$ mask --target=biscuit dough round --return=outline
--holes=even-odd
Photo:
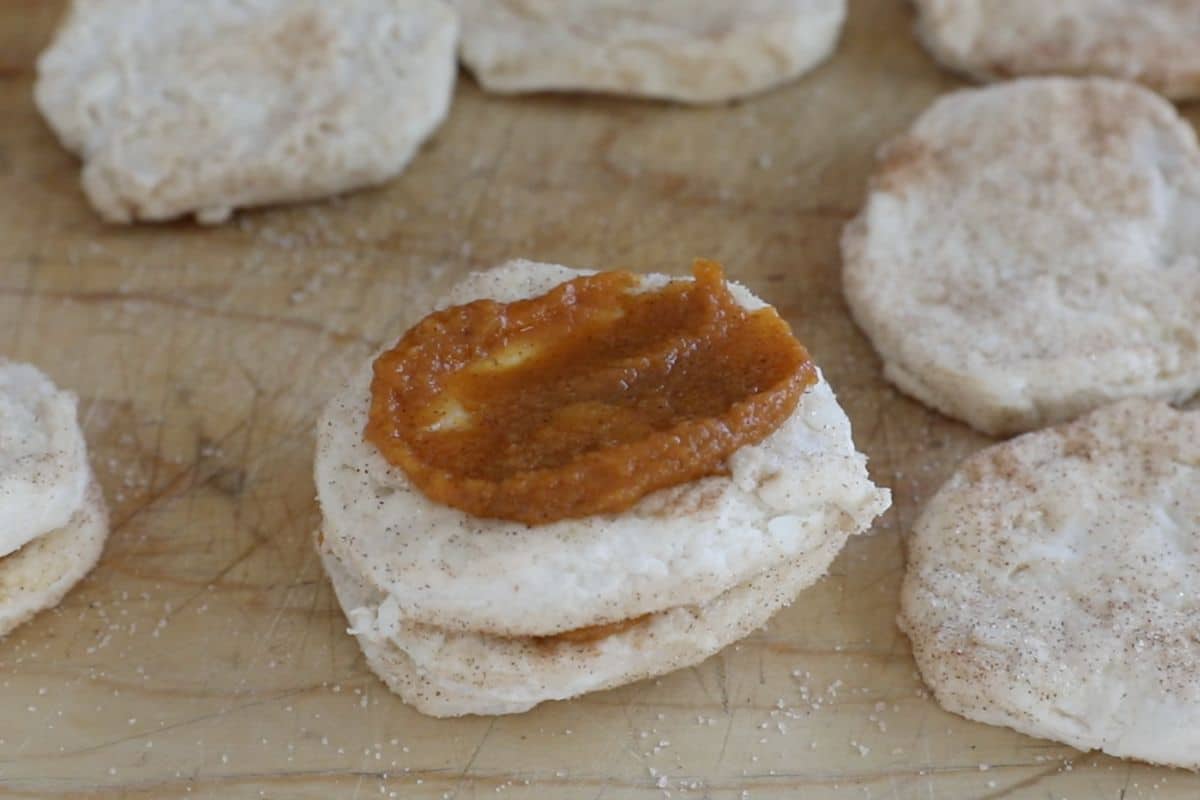
[[[761,626],[775,613],[792,602],[798,593],[821,577],[856,527],[846,525],[837,528],[796,561],[769,570],[697,606],[676,607],[659,612],[629,629],[589,643],[542,643],[530,638],[506,638],[477,633],[452,631],[403,621],[396,601],[372,589],[349,572],[328,549],[321,549],[322,560],[370,667],[394,692],[423,713],[438,716],[520,713],[546,700],[564,699],[662,674],[698,663]]]
[[[574,90],[636,95],[692,103],[717,103],[769,89],[808,71],[833,53],[846,15],[846,0],[654,0],[453,0],[462,21],[462,59],[486,89],[499,92]]]
[[[392,597],[405,620],[448,630],[506,636],[544,636],[588,626],[624,620],[678,606],[698,606],[771,567],[804,557],[826,538],[864,529],[891,503],[888,491],[876,488],[867,477],[865,458],[854,449],[848,421],[823,379],[805,393],[792,416],[761,444],[741,448],[729,461],[730,472],[650,494],[623,513],[562,520],[533,528],[520,523],[475,517],[429,500],[362,438],[370,399],[370,364],[329,403],[318,425],[315,476],[328,546],[351,572],[374,590]],[[451,292],[444,306],[488,297],[504,302],[537,295],[581,273],[554,265],[515,260],[490,271],[472,275]],[[731,283],[735,296],[750,309],[763,305],[742,287]],[[645,288],[660,286],[670,278],[661,275],[645,277]]]
[[[56,606],[62,599],[97,563],[108,533],[107,512],[99,486],[89,476],[86,494],[77,510],[63,526],[38,537],[17,551],[0,558],[0,638],[41,611]]]
[[[1156,401],[1134,399],[1098,410],[1067,425],[1026,435],[982,451],[966,461],[923,510],[911,536],[899,623],[909,636],[920,671],[943,707],[968,718],[1118,756],[1196,769],[1200,763],[1200,517],[1200,412],[1182,413]]]
[[[399,173],[446,114],[456,73],[457,21],[443,0],[342,0],[334,4],[320,0],[76,0],[50,47],[40,56],[35,96],[40,109],[65,146],[83,158],[83,190],[102,217],[113,222],[164,220],[192,214],[201,222],[214,223],[227,219],[234,208],[315,198],[385,181]]]
[[[47,376],[32,366],[0,359],[0,557],[11,553],[37,537],[66,525],[82,504],[89,474],[84,438],[76,417],[77,400],[73,394],[57,389]]]
[[[943,65],[981,81],[1000,80],[1017,76],[1050,74],[1095,75],[1138,81],[1174,99],[1200,98],[1200,4],[1192,0],[914,0],[919,14],[916,31],[926,47]]]
[[[1160,96],[1133,84],[1103,79],[1044,78],[1024,80],[942,96],[902,135],[885,146],[864,208],[843,234],[844,287],[851,310],[884,361],[885,375],[902,390],[988,434],[1009,434],[1063,421],[1112,401],[1136,395],[1181,400],[1200,390],[1200,179],[1200,153],[1194,129]]]

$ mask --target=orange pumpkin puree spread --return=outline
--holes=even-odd
[[[816,381],[816,369],[785,321],[770,307],[748,312],[731,296],[718,263],[696,260],[693,280],[675,280],[656,290],[639,291],[640,279],[630,272],[606,272],[566,281],[540,297],[509,303],[481,300],[430,314],[375,360],[370,413],[364,437],[431,499],[476,515],[535,524],[627,509],[648,493],[723,472],[727,457],[742,446],[762,441],[793,412],[803,391]]]
[[[596,643],[606,638],[626,632],[649,620],[652,614],[644,614],[637,617],[621,620],[615,622],[595,625],[569,630],[556,634],[545,636],[531,637],[534,643],[543,647],[552,648],[563,644],[572,645],[584,645]]]

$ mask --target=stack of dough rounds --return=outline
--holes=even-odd
[[[917,119],[908,133],[886,144],[864,208],[843,235],[844,289],[854,316],[883,358],[886,376],[906,393],[989,434],[1012,434],[1063,421],[1116,400],[1140,395],[1179,401],[1200,390],[1200,153],[1194,129],[1162,97],[1134,84],[1107,79],[1033,78],[945,95]]]
[[[1117,756],[1200,769],[1200,423],[1200,412],[1181,413],[1158,401],[1135,399],[1101,409],[1064,426],[1022,436],[971,456],[930,502],[913,528],[899,624],[909,634],[919,668],[944,708],[969,718]]]
[[[424,713],[440,716],[521,712],[543,701],[610,687],[694,664],[758,627],[824,573],[849,536],[861,532],[889,505],[889,495],[868,480],[864,457],[853,447],[849,423],[823,378],[806,391],[793,414],[763,442],[739,449],[728,461],[729,473],[648,494],[624,513],[568,519],[537,526],[475,517],[427,499],[363,437],[370,401],[371,365],[367,365],[329,405],[319,424],[315,473],[324,522],[317,546],[370,667],[396,692]],[[472,275],[450,293],[445,306],[489,298],[504,302],[540,295],[581,273],[554,265],[515,260],[486,273]],[[572,630],[612,625],[608,633],[588,642],[571,637]],[[764,305],[741,286],[731,285],[738,302],[751,309]],[[647,289],[663,285],[669,278],[656,274],[642,280]]]
[[[1200,4],[1192,0],[914,0],[919,13],[918,32],[927,49],[946,66],[981,81],[996,80],[1020,76],[1052,74],[1099,75],[1137,81],[1175,99],[1200,98]]]
[[[398,174],[447,113],[456,73],[457,21],[443,0],[151,0],[77,0],[50,47],[40,56],[35,94],[38,106],[65,146],[83,158],[83,189],[99,213],[108,221],[163,220],[191,214],[207,224],[223,221],[238,207],[315,198],[382,182]]]
[[[46,376],[33,367],[0,359],[0,637],[38,612],[55,605],[97,563],[107,534],[107,518],[103,498],[88,465],[86,447],[76,416],[76,397],[57,389]]]
[[[462,59],[486,89],[501,92],[576,90],[636,95],[692,103],[719,102],[763,91],[796,77],[817,65],[834,51],[846,13],[846,0],[591,0],[454,0],[462,23]]]

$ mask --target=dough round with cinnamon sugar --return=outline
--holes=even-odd
[[[991,435],[1011,434],[1063,421],[1110,402],[1137,395],[1181,401],[1200,389],[1200,175],[1200,151],[1194,129],[1161,96],[1134,84],[1105,79],[1035,78],[943,95],[913,123],[909,131],[885,145],[863,209],[843,234],[844,288],[851,311],[883,359],[886,377],[912,396]]]
[[[1200,616],[1196,589],[1200,576],[1200,412],[1178,412],[1162,402],[1136,399],[1099,409],[1067,425],[1028,434],[987,449],[966,460],[923,510],[910,537],[899,624],[908,633],[923,677],[947,710],[984,722],[1118,756],[1195,769],[1200,768]]]
[[[821,543],[861,532],[890,504],[889,494],[869,481],[864,456],[854,449],[848,421],[823,378],[803,395],[791,418],[759,444],[741,448],[728,460],[729,473],[651,493],[624,512],[563,520],[533,527],[510,521],[478,518],[428,499],[362,437],[370,400],[369,363],[329,404],[318,425],[315,473],[327,547],[351,573],[374,592],[389,596],[405,621],[446,630],[506,637],[549,636],[584,627],[623,621],[677,607],[699,606],[771,569],[824,551]],[[444,305],[459,304],[486,297],[505,302],[538,295],[581,273],[560,266],[515,260],[490,271],[470,276],[451,292]],[[742,286],[730,284],[736,298],[750,309],[763,305]],[[671,279],[651,274],[642,283],[648,290]]]
[[[0,359],[0,557],[14,552],[33,539],[67,525],[83,501],[90,474],[83,435],[77,420],[77,399],[69,392],[60,390],[35,366]]]
[[[41,611],[56,606],[62,599],[97,563],[108,534],[107,510],[98,484],[89,476],[85,494],[81,503],[63,526],[39,536],[16,551],[0,558],[0,638]]]
[[[653,0],[453,0],[462,21],[461,58],[487,90],[502,92],[572,90],[634,95],[694,103],[720,102],[769,89],[806,72],[828,57],[835,47],[846,13],[846,0]]]
[[[383,182],[400,173],[447,112],[456,73],[457,24],[453,11],[441,0],[76,0],[50,46],[39,58],[35,97],[39,108],[64,145],[83,159],[83,189],[100,215],[110,222],[159,221],[193,214],[203,223],[227,220],[234,208],[311,199]]]
[[[928,50],[944,65],[978,80],[1000,80],[1017,76],[1054,74],[1097,75],[1136,81],[1178,100],[1200,96],[1200,5],[1193,0],[914,0],[919,16],[916,30]]]
[[[451,630],[406,621],[396,599],[371,588],[345,568],[327,548],[320,548],[323,563],[370,668],[396,693],[424,714],[442,716],[520,713],[544,701],[564,699],[658,675],[696,664],[766,623],[772,615],[792,602],[800,591],[820,579],[853,530],[842,527],[819,541],[798,560],[773,568],[700,604],[665,609],[633,623],[630,627],[588,642],[499,636]]]

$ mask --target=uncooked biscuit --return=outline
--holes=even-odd
[[[41,611],[56,606],[68,592],[94,567],[100,556],[108,533],[107,512],[101,492],[97,484],[91,478],[82,504],[64,526],[36,538],[17,551],[0,558],[0,638]]]
[[[424,713],[436,716],[519,713],[547,700],[563,699],[623,684],[693,665],[765,624],[774,613],[793,602],[799,592],[819,579],[856,528],[848,524],[837,527],[795,562],[775,567],[714,597],[700,606],[676,607],[654,614],[630,628],[589,643],[545,642],[529,638],[506,638],[477,633],[453,631],[406,622],[394,600],[368,587],[345,568],[327,548],[320,548],[324,565],[371,669],[406,701]]]
[[[883,358],[887,378],[918,399],[989,434],[1007,434],[1061,421],[1120,398],[1143,395],[1179,401],[1200,389],[1200,178],[1200,153],[1195,132],[1164,99],[1134,84],[1102,79],[1030,79],[944,95],[916,120],[909,132],[886,144],[864,208],[843,235],[844,289],[852,312]]]
[[[454,0],[462,21],[462,59],[486,89],[501,92],[576,90],[638,95],[694,103],[713,103],[763,91],[800,75],[828,57],[835,47],[846,13],[846,0],[654,0]]]
[[[919,13],[917,30],[925,46],[943,65],[979,80],[998,80],[1017,76],[1050,74],[1099,75],[1137,81],[1178,100],[1200,96],[1200,4],[1192,0],[914,0]]]
[[[1093,412],[1068,425],[1028,434],[985,450],[968,459],[924,509],[912,533],[899,622],[910,637],[920,671],[944,708],[969,718],[1113,755],[1200,769],[1200,482],[1200,412],[1182,413],[1156,401],[1131,400]]]
[[[59,390],[46,376],[33,366],[0,359],[0,557],[11,553],[37,537],[67,525],[83,502],[89,474],[85,443],[76,416],[77,400],[71,393]]]
[[[456,73],[456,21],[452,10],[440,0],[346,0],[333,4],[320,0],[78,0],[38,64],[37,104],[66,147],[82,156],[84,191],[99,213],[108,221],[165,220],[194,213],[201,222],[223,222],[234,208],[314,198],[382,182],[398,174],[446,114]]]

